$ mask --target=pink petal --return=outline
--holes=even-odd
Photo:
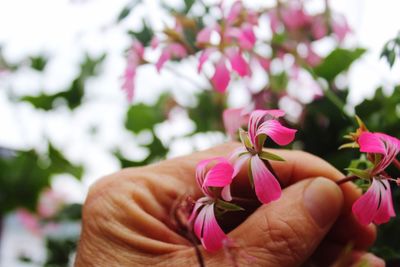
[[[242,11],[243,9],[243,5],[241,1],[236,1],[232,6],[226,19],[228,23],[229,24],[233,24],[238,17]]]
[[[271,61],[270,59],[259,56],[258,55],[257,59],[259,63],[264,70],[270,70]]]
[[[144,52],[144,48],[143,44],[138,41],[134,41],[132,45],[133,52],[134,50],[136,54],[141,58],[143,58]]]
[[[171,53],[168,47],[167,47],[165,48],[164,48],[161,55],[158,60],[156,64],[156,68],[159,73],[161,70],[161,69],[167,60],[168,61],[171,57]]]
[[[315,67],[313,66],[317,66],[321,61],[321,57],[317,54],[314,51],[311,46],[312,45],[307,45],[307,53],[306,60],[309,65]]]
[[[332,29],[335,34],[340,42],[342,42],[345,38],[351,31],[351,29],[347,22],[347,21],[344,16],[337,16],[334,20],[332,24]]]
[[[128,101],[131,102],[133,101],[135,85],[134,80],[135,80],[136,70],[136,66],[134,66],[128,63],[127,67],[126,67],[123,79],[122,89],[125,93]]]
[[[312,23],[311,31],[314,38],[316,40],[320,39],[326,36],[328,32],[327,26],[325,20],[326,19],[322,16],[318,16],[316,17],[315,17]]]
[[[222,59],[217,63],[215,68],[215,72],[211,80],[216,90],[221,93],[224,93],[230,81],[230,74],[226,66],[224,58],[220,58]]]
[[[209,43],[210,41],[211,35],[214,31],[218,33],[220,33],[220,25],[218,24],[216,24],[212,26],[208,26],[199,31],[196,37],[196,43],[200,45]]]
[[[395,217],[395,213],[393,205],[391,189],[389,182],[386,180],[381,180],[380,182],[384,183],[383,184],[381,188],[381,192],[382,196],[380,207],[377,212],[375,216],[374,223],[377,224],[381,224],[386,222],[390,220],[391,217]]]
[[[251,113],[248,125],[248,131],[249,137],[253,145],[256,145],[256,133],[261,123],[267,119],[275,119],[284,116],[285,112],[281,110],[275,109],[277,110],[256,110]]]
[[[233,162],[234,171],[232,176],[234,177],[240,172],[243,167],[244,164],[250,159],[251,155],[245,148],[241,147],[234,151],[234,152],[231,156],[230,160]]]
[[[251,50],[254,46],[256,42],[256,37],[253,28],[254,27],[250,24],[246,24],[241,27],[241,32],[238,39],[240,47],[243,49],[247,50]]]
[[[223,113],[223,121],[225,129],[228,134],[231,138],[232,139],[234,139],[237,132],[239,128],[246,124],[248,120],[248,116],[245,112],[245,108],[232,108],[228,109],[225,109]]]
[[[214,204],[204,206],[203,210],[205,210],[204,214],[205,214],[203,229],[203,234],[201,240],[203,245],[206,250],[210,252],[214,252],[218,250],[223,247],[223,242],[226,238],[226,236],[218,224],[214,213]]]
[[[304,13],[302,7],[298,6],[292,6],[291,7],[287,7],[287,8],[282,10],[282,19],[286,27],[290,30],[296,30],[306,26],[310,21],[311,19],[308,15]]]
[[[274,10],[268,13],[269,17],[268,15],[270,22],[270,26],[273,33],[277,33],[279,28],[280,22],[278,17],[277,12],[278,11]]]
[[[294,140],[296,131],[298,130],[288,128],[283,126],[276,120],[267,120],[260,125],[256,133],[256,136],[263,134],[265,134],[269,137],[276,143],[283,146],[288,144]],[[259,144],[260,146],[263,144]]]
[[[20,209],[16,211],[16,215],[17,217],[21,222],[23,226],[24,227],[31,232],[36,235],[41,235],[42,233],[40,226],[39,220],[35,215],[28,211],[24,209]]]
[[[230,184],[229,184],[223,188],[221,192],[221,195],[222,199],[229,202],[232,201],[232,197],[231,193]]]
[[[190,221],[188,222],[193,222],[193,221],[198,215],[198,210],[206,204],[204,203],[210,199],[207,197],[203,197],[199,199],[195,202],[195,203],[191,214],[188,220]]]
[[[170,51],[171,55],[175,58],[182,58],[186,56],[187,56],[187,51],[185,47],[181,44],[177,43],[173,43],[169,45],[168,48]]]
[[[154,36],[152,39],[150,44],[152,49],[156,49],[159,45],[160,42],[158,38],[156,37],[158,36]]]
[[[367,225],[373,222],[378,224],[383,223],[389,221],[390,217],[395,216],[394,212],[390,187],[389,183],[386,181],[379,181],[374,178],[370,187],[365,194],[360,197],[353,205],[352,210],[357,220],[363,225]]]
[[[255,189],[256,194],[259,201],[265,204],[278,199],[281,195],[281,188],[279,183],[276,179],[274,175],[270,172],[261,159],[256,155],[251,157],[251,171],[253,178]]]
[[[202,51],[200,57],[199,56],[198,72],[201,72],[203,65],[208,59],[212,53],[213,53],[217,50],[214,48],[209,48]]]
[[[386,152],[385,146],[383,142],[379,137],[379,136],[373,133],[369,132],[363,132],[360,136],[358,140],[358,143],[360,147],[360,152],[371,153],[376,153],[384,155]]]
[[[247,63],[243,57],[241,52],[236,50],[237,49],[231,49],[226,51],[226,54],[230,62],[232,69],[238,73],[241,77],[249,75],[249,67]]]
[[[195,220],[194,225],[194,231],[197,237],[201,240],[204,226],[204,222],[206,215],[206,206],[208,205],[204,205],[203,207],[198,214]]]
[[[208,171],[203,184],[203,187],[206,186],[223,187],[231,183],[231,182],[233,178],[232,173],[233,175],[234,170],[233,166],[227,161],[224,159],[222,159],[217,163]]]

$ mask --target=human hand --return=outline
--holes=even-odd
[[[285,188],[281,198],[267,205],[260,206],[242,223],[227,235],[240,247],[232,248],[237,266],[277,266],[281,267],[304,266],[330,266],[348,244],[352,243],[354,249],[349,253],[348,262],[341,266],[351,266],[362,260],[373,266],[384,266],[383,261],[365,251],[375,240],[375,226],[360,226],[354,219],[351,212],[351,205],[361,194],[353,184],[344,184],[339,187],[332,180],[344,178],[341,173],[321,159],[300,151],[275,150],[273,152],[285,158],[286,162],[270,162]],[[200,193],[195,181],[195,167],[200,160],[213,157],[229,155],[239,144],[230,143],[216,147],[209,150],[143,167],[126,169],[102,179],[91,188],[83,209],[82,231],[75,267],[130,266],[199,266],[194,250],[190,243],[176,232],[171,221],[171,208],[182,195],[189,193],[198,198]],[[232,262],[223,250],[215,253],[208,253],[200,248],[206,266],[232,266]],[[243,170],[235,179],[232,188],[233,195],[237,195],[251,197],[247,176],[247,170]]]

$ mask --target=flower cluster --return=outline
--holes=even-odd
[[[390,218],[395,216],[390,185],[389,181],[399,182],[398,180],[391,178],[385,171],[386,169],[395,159],[400,150],[400,140],[394,137],[381,133],[362,132],[357,141],[361,152],[366,153],[367,157],[371,164],[371,167],[365,170],[350,170],[356,176],[367,181],[370,185],[370,186],[366,193],[359,198],[353,205],[353,212],[358,221],[362,224],[366,225],[372,222],[378,224],[388,222]]]
[[[250,169],[250,183],[254,189],[257,197],[261,203],[266,204],[279,198],[281,194],[281,188],[276,176],[268,160],[276,160],[283,161],[281,157],[263,149],[264,143],[267,138],[271,138],[275,142],[280,145],[288,145],[294,138],[296,130],[284,127],[277,119],[285,114],[280,110],[255,110],[249,115],[247,132],[240,128],[240,134],[243,146],[234,151],[227,159],[223,158],[214,158],[201,161],[198,165],[196,171],[196,180],[204,196],[197,200],[190,218],[194,226],[194,232],[201,242],[205,249],[212,252],[221,248],[227,237],[221,228],[218,224],[215,211],[239,210],[241,208],[230,202],[234,199],[231,193],[231,186],[232,182],[247,161]]]
[[[206,20],[191,14],[174,14],[175,23],[152,36],[149,50],[160,49],[160,55],[154,63],[143,60],[143,47],[139,48],[135,39],[128,55],[128,63],[125,71],[123,88],[127,93],[128,99],[132,100],[134,84],[133,80],[136,72],[136,67],[144,62],[153,64],[159,73],[167,61],[174,60],[178,61],[194,57],[198,60],[197,69],[199,73],[205,73],[208,77],[208,71],[204,70],[204,64],[208,64],[213,69],[208,78],[210,86],[220,93],[225,93],[233,78],[237,77],[250,83],[256,71],[261,70],[268,78],[263,90],[272,94],[277,94],[280,98],[289,94],[286,87],[281,85],[279,81],[290,80],[296,83],[291,87],[298,88],[298,84],[315,82],[309,86],[316,95],[320,94],[320,89],[312,75],[311,69],[320,63],[321,58],[314,48],[314,42],[326,37],[331,38],[338,46],[351,31],[344,17],[333,12],[326,1],[325,11],[315,14],[308,14],[302,0],[278,2],[277,7],[253,9],[245,6],[244,1],[236,1],[231,4],[224,1],[210,5],[208,10],[213,10],[213,19]],[[281,74],[271,69],[271,65],[274,61],[285,66]],[[271,37],[266,38],[262,33],[269,30],[264,27],[267,21],[270,26]],[[288,58],[293,59],[288,66]]]

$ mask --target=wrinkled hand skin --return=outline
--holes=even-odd
[[[297,151],[275,150],[273,152],[285,158],[285,162],[272,162],[273,167],[285,187],[281,199],[260,207],[240,225],[227,235],[240,247],[230,250],[236,259],[236,266],[266,266],[270,267],[315,266],[357,266],[357,262],[364,261],[373,266],[384,266],[384,262],[371,254],[364,252],[375,240],[375,226],[361,226],[354,219],[351,213],[351,204],[359,197],[360,191],[350,184],[343,184],[340,188],[328,180],[340,180],[344,175],[323,160],[304,152]],[[129,168],[101,179],[91,187],[83,208],[82,230],[75,263],[75,267],[174,266],[198,266],[194,249],[188,241],[177,233],[171,225],[171,209],[178,198],[185,194],[191,194],[195,199],[201,195],[195,181],[195,167],[200,160],[217,156],[227,156],[241,144],[229,143],[205,151],[139,168]],[[304,191],[316,177],[327,177],[322,181],[333,187],[332,200],[332,207],[327,207],[329,220],[323,227],[317,224],[305,209],[302,199]],[[222,250],[212,254],[206,252],[200,247],[206,266],[234,266],[231,259]],[[239,194],[250,191],[245,169],[234,180],[233,191]],[[344,265],[332,265],[349,242],[355,245],[350,260]]]

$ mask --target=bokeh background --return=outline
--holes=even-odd
[[[125,167],[140,165],[206,148],[227,140],[220,116],[224,107],[244,107],[254,100],[243,82],[234,80],[222,104],[218,93],[211,91],[208,79],[196,72],[197,59],[193,57],[180,62],[168,62],[170,67],[158,72],[152,63],[139,67],[136,76],[134,101],[130,103],[121,89],[126,62],[126,53],[134,38],[146,38],[146,26],[158,33],[175,22],[170,10],[181,11],[192,1],[64,0],[2,0],[0,6],[0,266],[8,267],[25,266],[68,266],[72,264],[76,242],[79,235],[80,208],[90,185],[101,177]],[[354,129],[354,123],[349,117],[355,112],[361,116],[372,130],[377,130],[399,137],[400,99],[400,66],[396,61],[392,67],[380,56],[386,42],[396,37],[400,28],[400,3],[396,1],[335,0],[329,3],[332,10],[345,16],[352,30],[340,46],[353,52],[357,48],[365,48],[366,52],[350,61],[351,66],[340,71],[334,82],[338,89],[332,91],[344,104],[344,116],[325,96],[315,100],[302,88],[311,85],[306,79],[293,94],[300,99],[301,105],[290,104],[288,122],[301,127],[298,147],[322,156],[341,169],[347,166],[354,155],[350,152],[337,153],[336,149],[346,131]],[[396,265],[400,258],[399,221],[395,220],[382,227],[377,244],[372,250]],[[318,53],[326,57],[335,47],[331,40],[322,40],[315,45]],[[324,0],[305,0],[307,12],[314,13],[324,9]],[[276,1],[244,1],[246,6],[256,9],[275,6]],[[199,2],[212,6],[216,1],[195,1],[191,9],[192,14],[204,12]],[[261,92],[262,74],[252,82],[253,94]],[[146,51],[148,61],[155,62],[161,51]],[[271,36],[271,31],[267,26],[259,30],[260,35]],[[298,123],[304,108],[308,111],[306,116]]]

